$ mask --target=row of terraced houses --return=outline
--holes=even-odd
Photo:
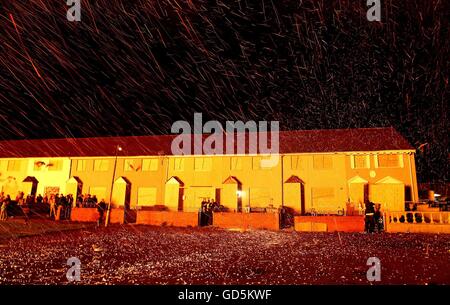
[[[154,136],[0,141],[0,184],[3,192],[14,196],[20,191],[29,194],[59,193],[76,195],[89,193],[107,201],[112,197],[112,206],[142,209],[158,206],[174,211],[198,211],[203,200],[210,199],[218,202],[231,212],[245,211],[249,208],[270,208],[289,207],[300,215],[313,211],[333,214],[352,204],[356,209],[367,199],[382,204],[383,210],[404,211],[404,201],[418,201],[414,149],[394,128],[372,128],[366,129],[313,130],[279,132],[279,162],[275,167],[261,168],[262,156],[257,154],[191,155],[176,156],[171,154],[171,143],[176,135]],[[123,150],[117,151],[119,145]]]

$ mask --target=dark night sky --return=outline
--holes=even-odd
[[[204,119],[231,120],[279,120],[282,129],[350,128],[359,127],[394,126],[416,147],[423,143],[430,144],[417,156],[419,177],[423,181],[449,181],[448,102],[449,41],[448,24],[450,10],[448,1],[404,0],[383,0],[382,23],[366,21],[366,0],[341,1],[293,0],[224,1],[82,0],[82,21],[74,24],[67,21],[65,0],[0,0],[0,138],[7,139],[63,137],[76,136],[167,134],[174,120],[183,119],[192,121],[194,111],[204,112]]]

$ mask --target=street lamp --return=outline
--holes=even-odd
[[[119,145],[118,144],[115,148],[115,156],[114,167],[113,171],[111,187],[110,192],[110,196],[109,200],[107,213],[105,223],[105,227],[107,227],[109,223],[111,207],[112,196],[115,178],[117,165],[118,154],[122,151],[122,147]]]

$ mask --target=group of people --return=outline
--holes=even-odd
[[[33,197],[29,195],[25,197],[23,192],[18,192],[17,196],[16,197],[14,201],[9,194],[7,195],[6,196],[4,192],[0,192],[0,220],[7,220],[8,218],[8,210],[10,210],[10,207],[16,204],[20,207],[22,211],[25,216],[26,220],[28,220],[28,214],[29,212],[28,205],[30,205],[34,199]]]
[[[19,192],[13,201],[10,195],[5,195],[3,191],[0,194],[0,220],[8,220],[8,210],[11,210],[12,205],[16,206],[22,210],[23,214],[28,220],[28,214],[32,208],[41,208],[48,211],[49,218],[56,219],[58,214],[58,210],[60,209],[60,219],[70,219],[71,212],[74,202],[76,207],[97,208],[99,214],[100,222],[104,221],[104,214],[107,209],[107,205],[104,199],[99,202],[96,195],[87,194],[81,195],[81,194],[75,199],[72,194],[65,195],[63,194],[46,194],[43,196],[40,194],[36,196],[30,195],[25,196],[24,192]]]
[[[220,209],[220,205],[219,203],[214,201],[214,199],[206,199],[201,202],[201,210],[205,212],[209,211],[214,212],[219,210]]]
[[[73,206],[74,198],[72,194],[69,194],[65,196],[62,194],[51,194],[50,196],[46,195],[43,197],[39,194],[36,199],[36,203],[39,204],[49,205],[50,209],[49,216],[51,218],[56,219],[59,207],[61,207],[61,212],[60,219],[69,219],[70,217],[71,210]]]
[[[365,204],[365,232],[370,233],[378,232],[379,233],[383,232],[384,228],[383,213],[382,215],[381,208],[381,204],[376,204],[368,200]]]
[[[212,221],[213,217],[212,212],[216,212],[220,210],[221,207],[219,203],[214,201],[214,199],[210,200],[211,199],[204,199],[201,203],[200,224],[201,226],[212,225]]]
[[[8,210],[7,210],[11,203],[11,199],[10,195],[5,196],[3,192],[0,195],[0,220],[6,220],[8,217]]]
[[[76,205],[76,207],[93,208],[94,208],[97,206],[98,202],[98,198],[94,195],[88,194],[83,194],[85,195],[80,194],[77,198]]]
[[[19,192],[14,200],[11,199],[10,195],[6,195],[1,191],[0,196],[1,213],[0,220],[6,220],[8,217],[8,207],[14,204],[21,209],[26,218],[28,218],[28,214],[31,208],[48,207],[49,209],[49,217],[55,219],[57,215],[57,211],[60,206],[61,208],[61,213],[60,217],[63,219],[69,219],[71,210],[74,200],[73,195],[69,194],[65,196],[62,194],[51,194],[42,196],[41,194],[37,195],[38,196],[30,195],[25,196],[24,192]]]

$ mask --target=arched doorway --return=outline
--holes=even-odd
[[[222,191],[221,198],[221,205],[228,209],[232,211],[242,212],[242,184],[237,178],[233,176],[229,176],[228,178],[223,181]]]
[[[75,203],[78,197],[82,192],[83,183],[80,178],[76,176],[72,176],[66,183],[66,193],[68,194],[72,194],[75,200]]]
[[[131,190],[131,183],[126,177],[120,176],[114,183],[112,194],[112,201],[111,203],[112,207],[124,208],[124,223],[132,223],[136,222],[136,218],[137,214],[135,209],[130,206]]]
[[[167,180],[167,181],[165,185],[165,202],[164,202],[166,206],[169,210],[178,211],[183,211],[184,184],[178,177],[174,176]]]
[[[33,176],[28,176],[23,180],[22,185],[22,190],[24,194],[25,198],[28,195],[35,196],[37,191],[38,184],[38,180]]]
[[[296,213],[300,213],[301,215],[305,215],[305,200],[304,181],[297,176],[293,175],[285,181],[283,186],[284,190],[284,207],[292,210]]]
[[[368,198],[368,181],[359,176],[355,176],[348,180],[348,198],[349,202],[346,208],[347,211],[347,215],[359,214],[365,207],[364,204]]]
[[[374,184],[370,186],[370,200],[376,203],[380,203],[382,210],[387,211],[405,211],[405,186],[403,182],[394,178],[390,176],[387,176]]]

